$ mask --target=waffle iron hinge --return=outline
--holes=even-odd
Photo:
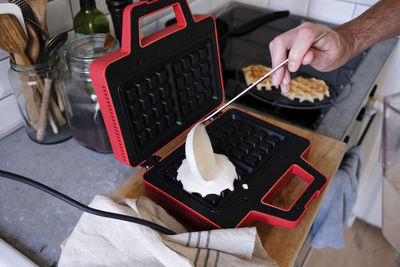
[[[161,159],[162,158],[156,155],[153,155],[149,158],[142,164],[139,166],[146,168],[144,169],[148,169],[156,164],[160,162]]]

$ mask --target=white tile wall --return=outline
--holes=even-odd
[[[356,18],[357,17],[366,11],[370,6],[366,5],[358,4],[357,3],[353,14],[353,18]]]
[[[352,17],[355,7],[355,3],[337,1],[333,0],[311,0],[308,15],[309,17],[320,20],[334,23],[339,24],[346,22],[352,19]]]
[[[161,18],[165,17],[172,18],[173,16],[173,9],[174,8],[170,7],[158,12],[153,14],[142,19],[141,24],[143,26],[155,21]]]
[[[8,53],[5,51],[0,49],[0,60],[1,60],[8,57]]]
[[[190,8],[193,14],[209,14],[211,10],[211,1],[205,0],[197,0],[189,3]]]
[[[252,1],[244,0],[235,0],[234,2],[244,3],[244,4],[256,6],[264,8],[268,8],[269,1],[267,0],[250,0]]]
[[[355,3],[357,3],[365,5],[369,5],[370,6],[374,4],[380,0],[341,0],[344,1]]]
[[[230,0],[233,2],[237,2],[273,10],[289,10],[293,14],[309,17],[323,21],[339,24],[343,23],[356,17],[368,9],[372,5],[379,1],[377,0],[254,0],[250,1],[246,0]],[[212,7],[216,6],[219,1],[212,1]]]
[[[289,10],[291,14],[294,14],[302,16],[306,16],[308,11],[308,8],[310,0],[269,0],[269,5],[267,6],[271,9],[276,10]]]
[[[211,4],[210,9],[214,12],[219,11],[217,10],[223,9],[229,6],[233,1],[231,0],[213,0],[215,1],[211,1]]]
[[[156,21],[152,21],[154,22],[149,23],[141,28],[141,36],[142,38],[147,36],[158,31],[158,22]]]
[[[46,19],[50,36],[67,30],[71,30],[73,27],[73,22],[71,14],[71,9],[69,1],[61,0],[55,0],[48,2],[46,13]],[[60,16],[60,12],[62,12],[61,14]]]
[[[211,10],[211,0],[191,0],[189,1],[188,1],[190,9],[193,14],[209,14]],[[154,18],[158,20],[158,29],[161,29],[165,27],[165,23],[172,18],[176,17],[171,9],[168,10],[165,10],[156,14],[153,15]],[[142,24],[145,25],[146,21]],[[147,23],[149,23],[148,19]]]
[[[12,95],[5,98],[0,101],[0,139],[17,129],[23,125],[23,121],[19,111],[18,108],[17,104],[14,97]]]
[[[162,12],[157,19],[157,26],[159,30],[165,28],[165,23],[172,18],[176,17],[175,16],[175,14],[170,10],[166,10]]]
[[[0,61],[0,100],[6,97],[12,93],[11,85],[9,81],[8,74],[9,64],[9,60],[7,57],[7,59]]]

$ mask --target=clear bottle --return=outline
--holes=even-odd
[[[76,36],[77,37],[99,33],[109,33],[109,23],[107,18],[104,13],[103,13],[96,8],[95,0],[80,0],[80,5],[81,9],[76,15],[73,20],[73,24]]]
[[[66,59],[68,67],[68,71],[64,75],[62,81],[62,91],[66,104],[67,115],[73,136],[79,143],[93,150],[104,153],[112,152],[111,145],[106,131],[105,126],[89,72],[89,66],[94,60],[119,48],[117,39],[114,44],[109,49],[105,51],[103,45],[107,34],[95,34],[78,38],[72,41],[66,51]]]
[[[9,76],[13,89],[13,93],[25,123],[25,128],[29,137],[37,143],[46,144],[51,144],[63,141],[71,137],[70,129],[64,111],[65,106],[61,94],[60,67],[58,55],[54,55],[44,62],[37,64],[26,66],[14,64],[10,59],[10,67]]]
[[[400,254],[400,172],[400,93],[384,97],[384,112],[383,135],[383,171],[384,175],[383,184],[383,207],[382,230],[383,234],[396,251]]]

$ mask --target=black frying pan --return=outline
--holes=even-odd
[[[227,39],[230,37],[237,37],[245,35],[255,30],[261,26],[269,22],[282,18],[289,16],[289,11],[276,11],[278,12],[269,13],[256,18],[234,28],[230,28],[228,24],[222,20],[218,18],[216,19],[216,23],[219,45],[221,55],[225,48]]]
[[[231,29],[228,24],[219,18],[216,19],[216,25],[217,29],[218,39],[220,54],[222,54],[226,46],[226,42],[229,37],[236,37],[244,35],[250,33],[266,23],[282,18],[289,16],[289,11],[276,11],[278,12],[269,13],[249,21],[241,25],[237,26]],[[176,23],[176,19],[174,18],[166,21],[166,27]]]

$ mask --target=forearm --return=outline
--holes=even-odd
[[[400,34],[400,0],[381,0],[357,18],[335,28],[335,31],[341,36],[343,41],[342,45],[349,51],[349,59],[353,57],[366,49],[376,43],[396,36]]]

